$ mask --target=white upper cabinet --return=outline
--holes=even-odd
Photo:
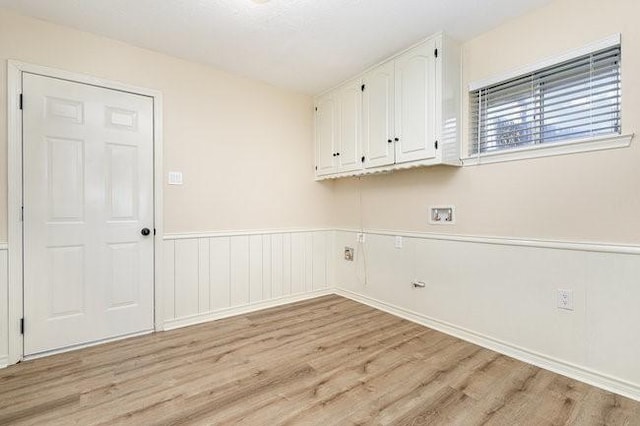
[[[361,131],[362,91],[361,80],[357,79],[346,84],[337,90],[338,108],[339,113],[338,132],[338,148],[336,152],[338,172],[347,172],[362,169]]]
[[[460,166],[460,53],[458,44],[442,34],[438,34],[367,71],[361,76],[317,98],[316,127],[316,177],[320,179],[366,174],[419,166],[442,165]]]
[[[362,136],[365,161],[364,165],[368,168],[391,165],[395,163],[394,124],[394,62],[390,61],[376,68],[364,75],[363,80],[364,90],[362,94]]]
[[[336,96],[332,93],[317,99],[315,110],[316,114],[316,175],[321,176],[335,173],[337,170],[336,166],[337,162],[335,153],[337,152],[337,123],[338,117]]]
[[[435,64],[435,41],[430,40],[404,53],[395,60],[395,128],[396,162],[399,163],[434,158],[436,153],[435,144],[436,139],[435,130],[435,105],[436,101],[435,84],[436,69]]]

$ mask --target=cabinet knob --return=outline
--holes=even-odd
[[[392,143],[393,142],[392,139],[388,139],[388,143]]]
[[[336,157],[336,153],[333,153],[332,156],[335,157]]]
[[[339,151],[337,154],[336,152],[336,156],[340,156],[340,155]]]
[[[396,137],[394,140],[396,142],[400,141],[398,140],[400,139]]]

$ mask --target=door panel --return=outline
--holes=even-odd
[[[336,101],[332,94],[319,99],[316,106],[316,174],[319,176],[334,173],[336,170],[336,159],[335,155],[337,146],[336,142],[337,124],[337,108]]]
[[[435,102],[436,98],[435,87],[435,73],[434,42],[428,42],[407,52],[396,59],[395,76],[395,102],[396,110],[395,133],[399,140],[396,144],[396,162],[413,161],[435,157]]]
[[[378,67],[366,75],[363,79],[365,90],[363,94],[363,139],[365,162],[365,167],[373,167],[389,165],[395,163],[395,153],[393,140],[394,136],[393,124],[394,116],[394,107],[393,103],[394,91],[394,62],[392,61]]]
[[[362,92],[360,80],[355,80],[338,89],[339,113],[339,135],[338,139],[339,149],[337,150],[338,168],[338,172],[344,172],[357,170],[362,168],[361,133],[361,120]]]
[[[145,237],[139,233],[142,227],[153,228],[153,102],[151,98],[88,85],[25,73],[23,77],[24,269],[25,356],[153,329],[153,236]]]

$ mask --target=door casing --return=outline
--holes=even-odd
[[[156,332],[163,329],[163,300],[161,280],[162,276],[162,246],[163,224],[162,218],[163,194],[163,176],[162,145],[163,141],[162,116],[162,93],[156,90],[134,86],[91,76],[13,60],[9,60],[7,67],[7,92],[8,166],[8,333],[8,364],[14,364],[24,359],[23,338],[21,331],[21,322],[24,304],[23,293],[23,233],[22,210],[23,191],[22,170],[22,147],[23,143],[22,120],[22,112],[20,108],[20,96],[22,92],[22,74],[25,72],[151,97],[153,101],[153,139],[154,227],[156,232],[154,238],[154,328]],[[29,327],[27,318],[25,327]],[[86,346],[102,342],[95,342]]]

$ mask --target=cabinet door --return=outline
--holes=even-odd
[[[337,149],[338,171],[341,172],[354,171],[362,168],[361,129],[361,119],[362,97],[361,81],[359,79],[348,83],[338,89],[337,93],[338,101],[339,119],[338,150]]]
[[[396,143],[396,163],[420,160],[435,157],[435,122],[436,106],[435,77],[436,73],[434,49],[436,44],[432,41],[428,41],[398,57],[395,62],[395,137],[399,139]]]
[[[336,172],[336,156],[337,112],[337,103],[333,93],[318,99],[316,106],[316,141],[316,175],[320,176],[330,174]]]
[[[366,74],[363,79],[364,88],[363,97],[363,119],[362,136],[365,160],[365,167],[373,167],[389,165],[395,163],[394,138],[394,106],[393,102],[394,94],[394,62],[391,61],[380,66]]]

